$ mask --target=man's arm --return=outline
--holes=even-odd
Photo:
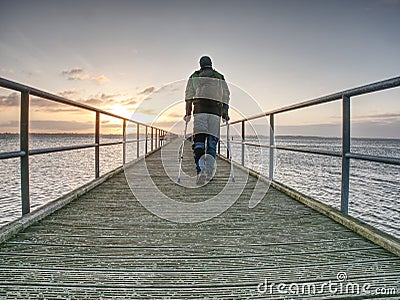
[[[222,118],[229,121],[228,110],[229,109],[230,93],[228,86],[223,75],[222,76],[222,81],[221,79],[222,85],[222,89],[223,93],[222,98],[223,105],[222,110]]]
[[[227,84],[224,77],[222,77],[222,88],[223,92],[222,99],[223,103],[228,105],[230,100],[230,92]]]
[[[186,116],[190,116],[192,111],[192,104],[195,94],[195,90],[193,84],[193,80],[192,76],[191,76],[188,81],[186,87],[185,93],[186,111]]]

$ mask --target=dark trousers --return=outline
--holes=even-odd
[[[201,173],[201,169],[199,165],[199,161],[200,159],[205,153],[211,155],[215,160],[216,156],[217,144],[218,144],[219,138],[209,134],[199,133],[200,134],[195,134],[193,140],[194,142],[192,146],[196,165],[196,169],[197,173]]]

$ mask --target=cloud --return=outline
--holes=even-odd
[[[102,100],[99,98],[91,98],[87,99],[79,102],[84,102],[86,104],[93,106],[99,106],[103,104],[103,100]]]
[[[31,96],[30,99],[30,105],[31,109],[38,111],[38,110],[46,112],[69,111],[75,111],[76,109],[70,106],[65,105],[52,101],[37,97]],[[0,96],[0,108],[6,108],[19,107],[20,101],[20,96],[18,93],[14,92],[6,96]]]
[[[83,69],[79,67],[75,67],[75,68],[64,70],[60,73],[68,80],[91,80],[98,83],[102,84],[111,81],[104,75],[94,76],[83,70]]]
[[[137,94],[142,95],[146,95],[150,94],[156,90],[156,87],[152,86],[148,87],[139,93]]]
[[[119,95],[117,94],[108,94],[102,93],[97,95],[96,95],[89,97],[91,98],[83,99],[79,100],[79,102],[94,106],[107,105],[111,105],[117,102],[116,99]]]
[[[112,129],[121,130],[122,127],[121,124],[107,123],[106,124],[102,124],[101,127],[103,128]]]
[[[400,119],[400,113],[382,113],[378,114],[374,114],[355,116],[352,118],[355,120],[369,120],[373,121],[380,120],[382,121],[392,119]]]
[[[125,100],[126,101],[122,104],[129,105],[135,105],[139,102],[138,101],[136,98],[133,98]]]
[[[69,121],[47,120],[30,120],[30,131],[32,132],[36,131],[45,132],[69,132],[84,131],[93,130],[94,126],[93,123],[85,122]],[[19,121],[13,121],[8,122],[0,123],[0,127],[15,128],[19,128]]]
[[[157,109],[147,108],[140,108],[140,111],[139,109],[138,113],[147,115],[154,116],[158,115],[159,111],[158,113]]]
[[[89,74],[85,73],[82,68],[76,67],[78,68],[74,68],[67,70],[63,70],[61,74],[69,80],[83,80],[88,79],[90,78]]]
[[[127,97],[126,95],[118,94],[110,94],[100,93],[102,94],[93,95],[87,98],[85,98],[77,100],[78,102],[106,110],[111,110],[115,108],[115,105],[122,106],[126,106],[128,110],[128,108],[132,109],[132,106],[136,105],[139,101],[134,97]]]
[[[175,112],[171,112],[167,114],[166,113],[166,117],[173,118],[181,118],[184,116],[182,115],[184,114]]]
[[[106,110],[113,110],[116,105],[124,107],[128,110],[133,109],[139,101],[136,97],[129,97],[128,95],[118,94],[110,94],[100,93],[102,94],[93,95],[86,98],[73,99],[78,102]],[[80,109],[74,107],[56,102],[33,96],[31,96],[30,106],[32,110],[44,112],[70,112],[82,114],[88,111]],[[11,94],[0,96],[0,109],[17,108],[19,107],[20,99],[19,93],[13,92]],[[59,92],[58,95],[69,98],[79,93],[79,89],[72,89]]]
[[[58,95],[63,96],[61,97],[69,98],[79,93],[79,89],[74,88],[74,89],[67,90],[59,92]]]
[[[20,96],[18,93],[14,92],[6,96],[0,96],[0,107],[11,107],[18,106],[20,102]]]
[[[372,122],[384,123],[398,121],[400,121],[400,113],[377,113],[373,114],[357,115],[352,116],[351,120],[352,122],[361,123],[374,123]],[[335,122],[341,121],[341,117],[339,116],[334,116],[330,118],[335,120]]]
[[[98,83],[102,84],[103,83],[108,82],[109,80],[106,76],[102,75],[101,75],[97,77],[92,77],[92,80],[97,82]]]

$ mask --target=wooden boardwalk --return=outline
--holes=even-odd
[[[43,219],[4,243],[0,245],[0,299],[28,298],[59,299],[109,298],[134,299],[177,299],[248,298],[287,299],[392,298],[400,298],[400,258],[356,234],[334,221],[272,188],[255,208],[249,209],[249,197],[257,179],[251,176],[247,179],[246,185],[238,200],[220,216],[198,223],[175,223],[159,218],[144,208],[134,197],[127,183],[125,174],[121,172],[60,210]],[[229,164],[219,159],[216,179],[207,185],[198,189],[184,188],[173,183],[160,166],[160,150],[146,158],[148,169],[159,190],[173,198],[189,202],[203,201],[207,197],[218,194],[229,181]],[[171,143],[166,148],[170,163],[176,164],[177,143]],[[361,295],[356,290],[343,288],[349,283],[361,287],[369,283],[368,295]],[[189,173],[193,173],[193,156],[186,151],[184,169]],[[386,295],[377,295],[376,288],[385,288]],[[137,173],[137,181],[141,184],[142,177]],[[133,164],[130,170],[138,172]],[[308,292],[307,286],[316,288]]]

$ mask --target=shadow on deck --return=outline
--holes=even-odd
[[[160,218],[146,210],[134,197],[128,185],[124,172],[120,172],[71,203],[21,232],[0,246],[0,298],[85,298],[118,297],[131,299],[146,298],[171,298],[176,299],[199,298],[271,298],[275,299],[300,298],[320,299],[360,297],[363,285],[370,284],[362,298],[377,298],[376,288],[384,288],[393,294],[384,294],[385,298],[400,296],[400,258],[358,235],[334,221],[272,188],[255,208],[249,209],[249,198],[257,180],[252,176],[248,177],[237,201],[221,215],[200,223],[174,223]],[[184,202],[201,202],[211,195],[217,195],[229,181],[229,164],[219,159],[216,179],[206,186],[197,189],[181,187],[171,181],[160,166],[161,151],[157,151],[145,159],[151,176],[160,191],[174,199]],[[170,164],[177,164],[177,143],[172,143],[165,148],[170,150]],[[193,160],[191,154],[185,153],[184,170],[193,174]],[[136,163],[131,168],[139,186],[147,190]],[[240,179],[241,170],[234,169]],[[345,288],[348,283],[353,285],[352,289]],[[169,207],[162,207],[164,212]]]

